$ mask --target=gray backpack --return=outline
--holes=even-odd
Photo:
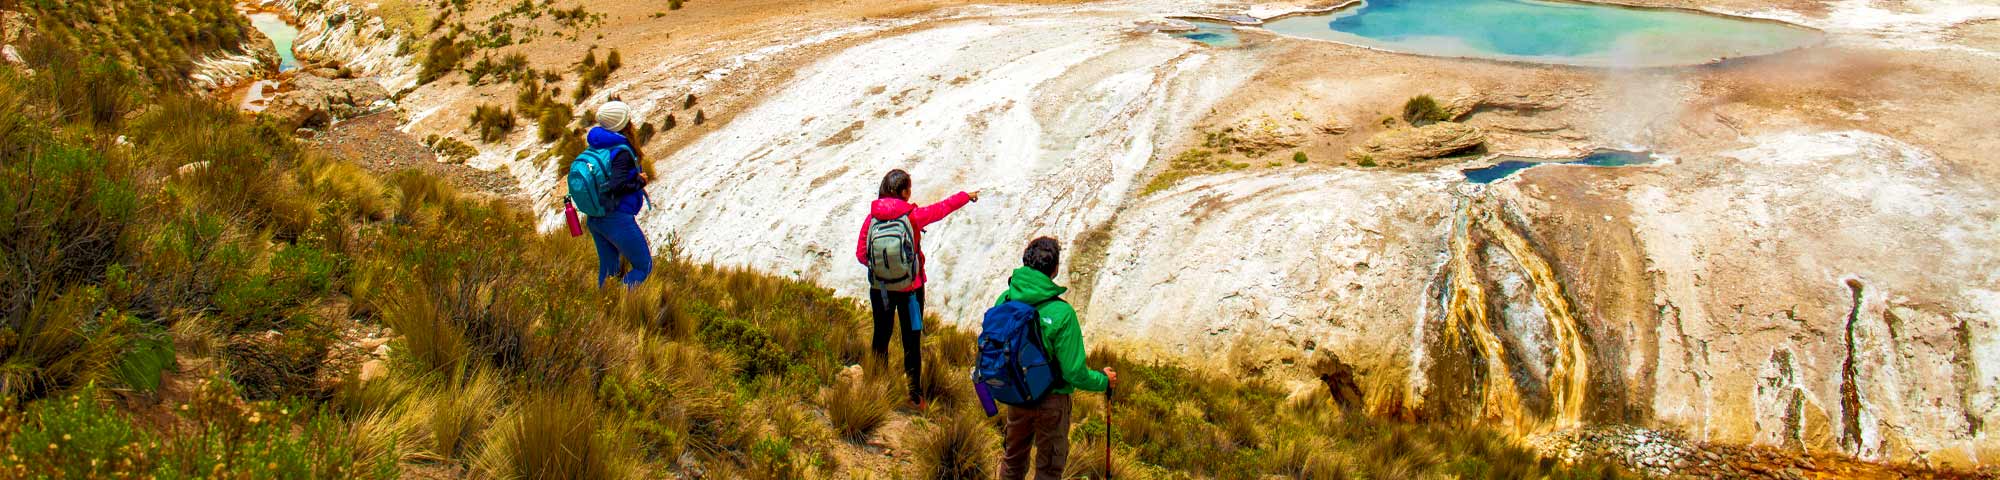
[[[868,252],[870,284],[872,288],[891,291],[900,291],[910,288],[916,281],[919,265],[915,230],[907,214],[892,220],[877,220],[870,224],[868,235]]]

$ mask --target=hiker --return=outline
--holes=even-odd
[[[921,207],[911,203],[912,181],[908,172],[898,169],[887,173],[881,182],[869,216],[862,227],[856,251],[857,259],[870,270],[870,301],[874,322],[872,349],[877,358],[886,358],[892,328],[901,329],[905,372],[908,377],[910,401],[915,408],[922,409],[925,403],[920,390],[922,310],[926,277],[924,267],[925,257],[921,244],[922,233],[926,227],[941,220],[969,203],[979,201],[979,191],[959,192],[937,203]]]
[[[1012,301],[1033,305],[1039,317],[1042,345],[1060,372],[1059,379],[1044,397],[1028,405],[1008,405],[1004,434],[1004,449],[1001,476],[1002,480],[1018,480],[1028,476],[1031,449],[1039,453],[1034,456],[1033,471],[1037,480],[1061,479],[1067,460],[1071,419],[1071,394],[1076,390],[1105,392],[1117,382],[1114,369],[1092,370],[1088,367],[1078,319],[1073,307],[1059,296],[1068,290],[1053,283],[1060,263],[1060,246],[1054,238],[1042,237],[1031,241],[1023,255],[1023,266],[1011,272],[1008,289],[995,304],[1002,305]]]
[[[572,165],[570,175],[571,201],[576,209],[587,216],[585,223],[594,241],[598,258],[598,283],[601,288],[608,279],[617,279],[629,288],[639,285],[648,277],[652,268],[652,254],[645,235],[638,225],[635,216],[646,203],[644,189],[649,180],[640,167],[642,158],[633,141],[630,105],[614,99],[598,108],[596,116],[597,125],[586,136],[588,147]],[[629,271],[622,268],[621,259],[630,265]]]

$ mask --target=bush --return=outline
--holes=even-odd
[[[1307,156],[1304,151],[1300,151],[1293,154],[1292,159],[1295,163],[1302,164],[1308,163],[1309,160]]]
[[[13,432],[6,446],[6,463],[0,463],[0,471],[8,471],[20,478],[86,478],[95,475],[136,475],[146,471],[146,465],[136,465],[120,459],[140,458],[143,462],[148,455],[150,438],[115,412],[98,404],[95,389],[86,388],[62,398],[53,398],[31,404],[16,426],[0,427]]]
[[[732,318],[709,319],[701,326],[699,334],[704,343],[713,349],[735,355],[742,362],[739,374],[747,379],[767,374],[783,373],[794,361],[790,350],[777,343],[767,331],[755,324]]]
[[[1417,96],[1407,100],[1403,107],[1402,119],[1413,126],[1421,126],[1439,122],[1451,121],[1452,115],[1441,107],[1439,103],[1432,97],[1426,94]]]

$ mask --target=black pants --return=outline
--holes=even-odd
[[[892,328],[902,332],[902,339],[904,368],[909,381],[909,394],[912,401],[918,400],[921,392],[919,381],[921,370],[921,319],[924,296],[922,287],[910,292],[898,292],[870,289],[870,296],[874,322],[872,349],[878,358],[886,358]]]

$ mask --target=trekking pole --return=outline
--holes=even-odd
[[[1106,443],[1105,447],[1106,453],[1105,463],[1106,465],[1105,476],[1106,480],[1110,480],[1113,476],[1112,465],[1112,411],[1113,391],[1116,389],[1107,385],[1105,405],[1106,413]]]

